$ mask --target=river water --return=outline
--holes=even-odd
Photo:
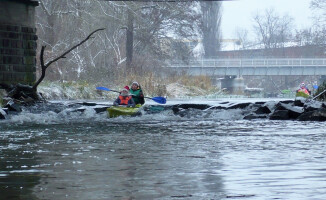
[[[91,108],[83,112],[70,112],[68,108],[60,112],[54,112],[52,107],[46,111],[35,113],[26,110],[5,120],[0,121],[0,199],[34,200],[41,199],[57,200],[68,199],[96,200],[101,199],[197,199],[294,199],[299,200],[326,199],[326,137],[325,122],[272,121],[263,119],[255,120],[243,120],[242,110],[218,110],[209,112],[195,111],[194,115],[185,117],[175,116],[170,110],[161,113],[128,118],[107,119],[105,113],[97,114]]]

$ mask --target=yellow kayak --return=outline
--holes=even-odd
[[[142,105],[138,104],[134,107],[118,106],[112,106],[108,108],[107,109],[108,113],[108,117],[111,118],[122,116],[134,116],[138,114],[139,109],[141,106]]]
[[[310,96],[310,95],[300,91],[296,93],[296,97],[300,97],[309,98]]]

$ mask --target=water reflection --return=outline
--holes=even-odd
[[[0,148],[1,168],[0,178],[1,182],[1,197],[17,199],[154,199],[242,199],[322,199],[326,186],[324,179],[326,175],[324,149],[326,145],[325,124],[312,122],[278,121],[259,120],[255,121],[233,120],[219,120],[213,115],[206,119],[179,118],[159,120],[157,116],[152,118],[147,116],[141,117],[110,120],[92,120],[70,121],[48,125],[24,122],[18,126],[0,124],[1,132]]]
[[[32,145],[31,143],[35,142],[35,138],[31,137],[26,133],[14,132],[10,134],[7,133],[2,130],[0,137],[0,195],[1,199],[13,199],[17,200],[38,199],[34,193],[33,195],[33,188],[40,183],[40,178],[42,174],[42,171],[38,169],[39,164],[36,153],[33,148],[34,144]]]
[[[150,124],[133,124],[129,125],[124,123],[110,124],[97,123],[91,126],[80,125],[56,127],[57,132],[56,137],[52,137],[54,129],[49,129],[39,148],[49,152],[38,154],[43,163],[49,163],[46,176],[42,176],[40,183],[34,190],[39,198],[60,199],[160,199],[206,198],[218,196],[224,192],[221,178],[218,173],[221,166],[218,152],[208,151],[203,143],[195,138],[184,138],[180,135],[172,133],[173,128]],[[55,140],[55,146],[51,141]]]

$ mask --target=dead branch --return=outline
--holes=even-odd
[[[105,28],[99,28],[101,29],[97,29],[89,34],[86,38],[63,53],[59,56],[45,64],[44,63],[44,51],[46,47],[47,46],[42,46],[40,56],[41,69],[42,71],[41,75],[39,79],[33,86],[33,90],[37,91],[37,89],[38,85],[42,82],[45,77],[45,73],[47,68],[53,63],[57,61],[62,58],[65,58],[66,55],[76,48],[84,43],[91,38],[92,38],[91,36],[95,33],[101,30],[105,30]]]

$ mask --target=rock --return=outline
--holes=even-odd
[[[228,109],[243,109],[247,107],[253,103],[238,103],[240,104],[236,104],[229,107],[226,108]]]
[[[20,100],[21,98],[25,98],[25,99],[29,97],[33,99],[35,100],[33,101],[41,101],[45,100],[39,97],[41,97],[37,92],[37,91],[33,89],[33,87],[29,85],[24,85],[19,83],[14,86],[12,85],[9,86],[8,84],[6,87],[2,87],[7,91],[7,96],[17,100]]]
[[[193,117],[201,117],[204,112],[205,114],[205,111],[201,111],[197,109],[191,108],[187,109],[179,108],[172,108],[172,110],[174,114],[179,116],[182,117],[192,118]]]
[[[80,103],[76,103],[78,104],[86,106],[96,106],[97,104],[98,103],[90,102],[84,102]]]
[[[14,101],[10,101],[6,104],[5,108],[8,108],[9,111],[21,112],[22,110],[20,106],[16,103]]]
[[[267,102],[255,102],[254,104],[258,105],[262,105],[266,103]]]
[[[109,106],[104,106],[102,107],[96,107],[93,109],[97,112],[96,113],[106,112],[107,108],[111,107]]]
[[[8,108],[2,108],[2,110],[6,112],[7,115],[9,111]]]
[[[320,103],[322,102],[311,100],[313,101],[309,101],[304,104],[304,111],[307,112],[314,111],[319,109],[323,107],[323,103]]]
[[[282,103],[281,102],[279,103],[275,106],[275,111],[284,110],[288,111],[288,117],[291,119],[295,119],[300,116],[303,112],[303,108],[301,107],[293,106],[288,104]]]
[[[189,113],[188,109],[179,108],[173,107],[172,110],[175,115],[180,115],[178,116],[184,117],[188,115]]]
[[[177,107],[174,106],[173,105],[172,110],[174,114],[178,114],[180,111],[184,110],[184,109]]]
[[[280,103],[289,104],[293,103],[295,101],[291,100],[283,100],[285,101],[280,101]]]
[[[35,103],[35,100],[32,98],[28,96],[26,98],[22,97],[20,98],[23,100],[23,104],[26,105],[31,105]]]
[[[83,112],[87,109],[82,107],[80,108],[71,110],[71,112]]]
[[[317,110],[306,112],[304,113],[297,118],[300,121],[326,121],[326,109],[322,108]]]
[[[13,101],[13,99],[9,97],[3,97],[2,100],[2,105],[6,105],[7,104],[11,101]]]
[[[295,106],[303,107],[307,100],[306,98],[302,97],[296,97],[295,101],[293,103],[294,107]]]
[[[107,108],[111,107],[109,106],[104,106],[102,107],[95,107],[93,108],[96,113],[99,113],[106,112]],[[73,108],[71,112],[83,112],[87,109],[84,107],[79,107],[81,108],[74,109]]]
[[[214,110],[219,109],[228,109],[228,107],[220,106],[212,106],[208,108],[204,110],[204,111],[212,109],[216,109]]]
[[[287,110],[278,110],[274,112],[270,115],[269,119],[270,118],[272,120],[288,120],[289,118],[289,111]]]
[[[271,113],[271,111],[269,107],[265,105],[260,107],[254,112],[257,114],[267,114]]]
[[[186,110],[191,110],[195,109],[200,110],[205,110],[209,108],[209,109],[213,107],[206,104],[177,104],[172,106],[172,110],[174,114],[177,114],[183,117],[183,116],[188,115],[189,115],[189,111]]]
[[[210,107],[212,107],[206,104],[176,104],[178,105],[174,105],[173,108],[179,108],[186,109],[190,109],[190,108],[203,110],[208,108]]]
[[[6,117],[7,113],[1,108],[0,109],[0,119],[6,119]]]
[[[254,114],[250,114],[246,116],[243,118],[247,120],[260,119],[267,118],[267,116],[265,115],[258,115]]]
[[[267,102],[262,106],[266,106],[272,113],[275,109],[275,107],[277,103],[278,103],[280,102],[270,101],[268,102]]]

